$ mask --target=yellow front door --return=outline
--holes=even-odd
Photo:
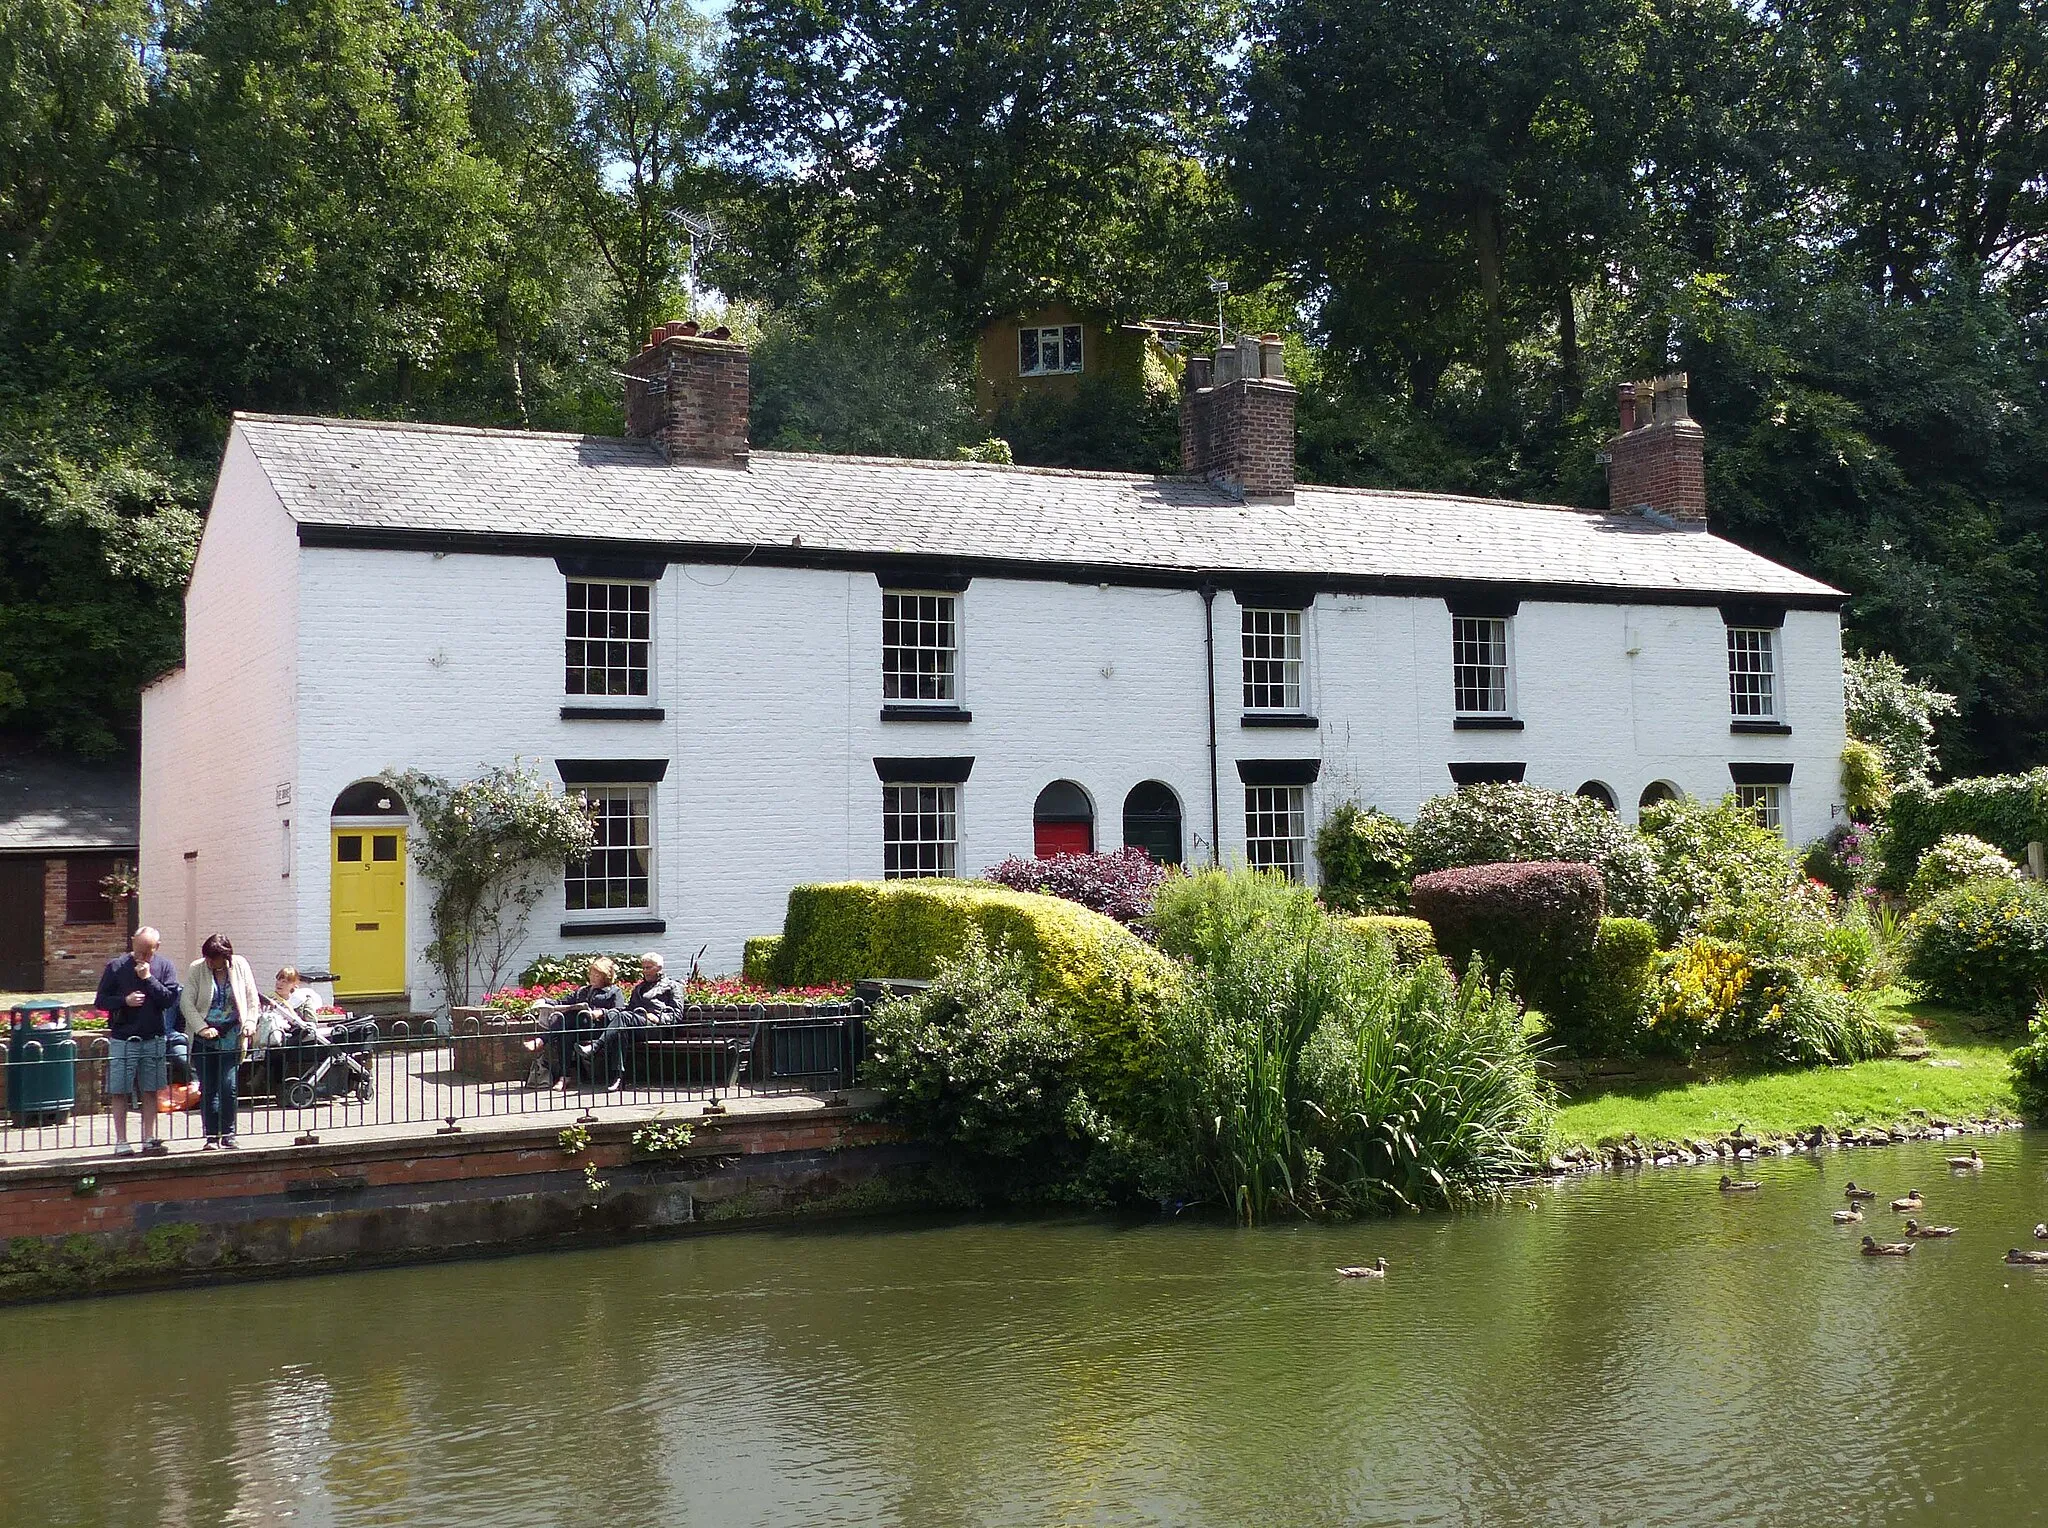
[[[331,967],[336,974],[334,989],[337,997],[389,996],[404,992],[406,979],[405,830],[399,827],[334,828],[333,832],[331,896]]]

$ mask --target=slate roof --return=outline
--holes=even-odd
[[[0,854],[41,853],[99,850],[134,850],[139,842],[139,770],[134,766],[83,764],[31,754],[0,754]]]
[[[665,464],[650,443],[622,438],[239,414],[236,425],[295,521],[340,532],[564,539],[763,552],[765,560],[788,562],[798,541],[807,554],[945,559],[1148,574],[1303,575],[1377,582],[1415,580],[1579,586],[1653,598],[1659,590],[1837,604],[1838,592],[1709,533],[1668,529],[1641,518],[1560,506],[1398,491],[1298,487],[1293,505],[1248,505],[1207,484],[1180,478],[755,451],[749,471]]]

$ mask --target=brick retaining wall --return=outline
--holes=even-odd
[[[305,1271],[673,1231],[694,1223],[828,1207],[836,1200],[888,1201],[891,1180],[922,1175],[930,1154],[886,1127],[856,1119],[847,1108],[815,1108],[692,1122],[696,1139],[680,1153],[651,1160],[634,1154],[632,1120],[591,1125],[588,1147],[572,1156],[559,1144],[558,1127],[468,1133],[398,1141],[246,1149],[238,1154],[0,1167],[0,1302],[294,1271]]]

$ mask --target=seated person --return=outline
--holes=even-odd
[[[607,1092],[617,1092],[624,1082],[630,1029],[671,1022],[683,1005],[682,990],[666,975],[664,958],[657,952],[647,952],[640,957],[641,976],[624,1008],[610,1015],[595,1038],[577,1048],[579,1056],[587,1061],[601,1056],[606,1068]]]
[[[294,1038],[325,1038],[316,1019],[321,1005],[317,993],[302,983],[297,968],[286,966],[278,971],[273,992],[263,996],[260,1006],[254,1052],[259,1054],[274,1045],[285,1043]]]
[[[526,1043],[528,1050],[545,1052],[549,1085],[566,1090],[572,1070],[572,1048],[583,1034],[597,1031],[605,1018],[626,1008],[626,995],[616,984],[615,968],[609,957],[594,957],[586,967],[586,984],[554,1002],[536,1004],[531,1011],[541,1021],[545,1033]]]

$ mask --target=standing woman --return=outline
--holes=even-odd
[[[204,940],[201,958],[190,965],[179,1004],[184,1030],[191,1036],[196,1068],[200,1079],[202,1120],[206,1138],[203,1149],[236,1149],[238,1068],[245,1040],[255,1034],[261,999],[252,970],[245,958],[235,954],[230,939],[217,933]]]

